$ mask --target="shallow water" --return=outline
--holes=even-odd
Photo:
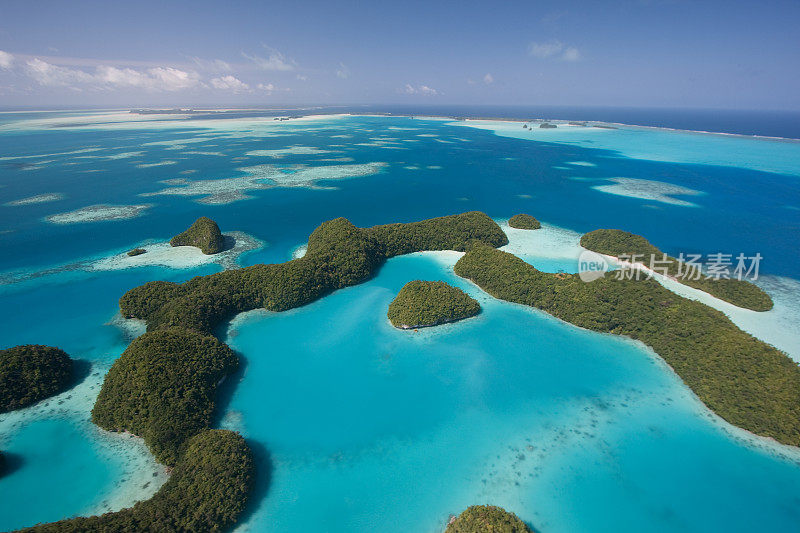
[[[0,530],[125,506],[151,495],[166,478],[138,440],[107,435],[90,424],[89,413],[104,373],[138,330],[117,317],[117,299],[128,289],[153,279],[183,280],[233,265],[287,260],[321,221],[344,215],[360,226],[426,218],[479,208],[501,221],[518,212],[530,212],[546,224],[537,233],[507,229],[512,242],[505,248],[547,272],[575,272],[581,233],[600,227],[616,227],[640,233],[669,253],[761,252],[765,289],[777,296],[774,317],[744,317],[743,327],[787,350],[800,344],[794,328],[784,326],[800,313],[796,235],[800,228],[799,143],[630,128],[615,130],[549,130],[522,137],[520,125],[492,124],[488,130],[438,120],[374,117],[327,117],[275,123],[270,119],[164,121],[126,113],[4,115],[0,127],[0,242],[5,252],[0,264],[0,348],[30,342],[57,345],[91,365],[90,375],[78,387],[39,405],[0,417],[0,450],[14,452],[18,468],[0,480]],[[368,283],[338,292],[307,307],[280,314],[253,312],[237,318],[228,329],[228,341],[248,363],[220,422],[247,435],[258,453],[262,486],[242,529],[294,532],[325,526],[331,531],[413,530],[439,532],[449,516],[476,502],[503,505],[544,531],[632,531],[792,529],[800,517],[800,469],[791,461],[796,452],[741,435],[717,421],[658,359],[636,343],[575,329],[536,311],[493,300],[450,272],[454,254],[424,254],[393,259]],[[444,279],[464,288],[481,300],[483,314],[463,322],[416,333],[395,331],[385,318],[386,307],[402,284],[413,278]],[[143,244],[163,243],[201,214],[214,218],[225,232],[239,231],[255,239],[246,252],[218,265],[184,254],[128,269],[122,252]],[[107,221],[55,224],[46,218],[91,207],[148,205],[139,211],[91,208],[91,216],[126,215]],[[13,202],[47,194],[47,202]]]
[[[710,527],[734,530],[760,525],[768,530],[791,529],[799,517],[800,469],[793,463],[733,442],[717,421],[649,351],[634,342],[584,331],[522,306],[495,301],[449,272],[447,267],[424,254],[390,260],[374,281],[341,291],[317,303],[285,313],[252,312],[235,320],[226,341],[246,358],[246,370],[231,403],[226,425],[267,446],[275,471],[267,497],[242,530],[283,532],[309,530],[324,522],[327,531],[441,531],[448,517],[473,502],[502,504],[544,531],[598,531],[613,528],[625,531],[707,531]],[[410,279],[442,279],[468,290],[484,306],[480,316],[457,324],[419,332],[397,331],[386,320],[387,306],[399,289]]]

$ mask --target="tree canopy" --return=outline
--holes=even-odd
[[[500,507],[488,505],[475,505],[468,508],[448,524],[445,533],[533,533],[531,529],[514,514],[507,511]]]
[[[194,246],[201,249],[204,254],[211,255],[223,251],[224,247],[224,239],[216,222],[209,218],[204,216],[199,218],[185,231],[173,237],[170,241],[171,246]]]
[[[20,345],[0,351],[0,413],[25,407],[65,390],[71,382],[73,375],[73,362],[65,352],[58,348],[41,345]]]
[[[441,281],[429,281],[415,280],[407,283],[401,290],[389,306],[387,315],[392,324],[396,327],[404,329],[431,326],[463,319],[480,313],[480,304],[460,289]]]
[[[526,214],[518,214],[511,217],[508,222],[509,226],[513,228],[520,229],[533,230],[541,228],[541,223],[534,217],[530,215]]]
[[[756,311],[769,311],[774,305],[769,295],[760,288],[749,281],[732,278],[721,278],[707,277],[675,258],[668,256],[642,236],[616,229],[599,229],[583,235],[580,241],[581,246],[598,253],[616,257],[626,256],[631,260],[635,254],[647,267],[652,257],[660,262],[659,268],[665,270],[666,274],[686,285],[698,289],[737,306]]]

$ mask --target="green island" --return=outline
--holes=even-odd
[[[707,278],[703,275],[699,275],[699,279],[693,279],[698,273],[677,259],[666,255],[642,236],[616,229],[600,229],[584,234],[580,241],[581,246],[598,253],[616,257],[624,256],[631,257],[635,255],[642,257],[646,266],[650,257],[654,257],[660,268],[665,269],[669,276],[686,285],[700,290],[736,306],[756,311],[767,311],[773,308],[772,298],[759,287],[745,280],[721,278]]]
[[[146,320],[148,331],[176,326],[208,334],[224,321],[242,312],[262,308],[273,311],[283,311],[309,303],[337,289],[357,284],[369,279],[386,259],[399,255],[426,250],[448,250],[465,251],[475,241],[498,247],[509,242],[501,229],[489,216],[479,212],[468,212],[419,222],[391,224],[360,229],[342,217],[321,224],[309,237],[306,256],[279,264],[264,264],[197,277],[183,284],[159,281],[149,282],[126,293],[119,302],[123,316]]]
[[[175,469],[169,481],[149,500],[137,503],[134,507],[100,516],[75,518],[37,526],[32,530],[50,532],[143,530],[154,531],[216,531],[230,529],[245,506],[255,472],[251,453],[243,438],[232,432],[210,429],[218,382],[237,368],[239,362],[232,351],[212,335],[217,327],[240,312],[260,308],[281,311],[307,304],[335,290],[368,280],[389,257],[425,250],[466,250],[475,243],[499,247],[509,242],[500,227],[488,216],[477,211],[414,222],[359,228],[343,218],[322,223],[310,236],[306,256],[282,264],[258,265],[194,278],[183,284],[153,281],[130,290],[119,300],[123,315],[147,320],[147,332],[131,343],[109,370],[92,412],[93,421],[106,429],[129,432],[142,437],[156,459]]]
[[[701,303],[678,296],[651,279],[630,279],[602,278],[590,283],[582,282],[577,274],[561,275],[544,273],[514,255],[487,246],[475,245],[455,265],[456,274],[471,280],[494,297],[538,308],[560,319],[586,329],[626,336],[644,342],[663,358],[698,397],[713,411],[731,424],[788,445],[800,446],[800,368],[786,354],[740,330],[724,314]]]
[[[480,304],[460,289],[441,281],[427,281],[415,280],[407,283],[389,305],[387,315],[393,326],[402,329],[415,329],[421,327],[427,327],[459,320],[477,315],[480,311]]]
[[[224,250],[224,239],[217,224],[212,219],[203,216],[199,218],[185,231],[173,237],[170,241],[170,245],[174,247],[179,246],[194,246],[200,249],[204,254],[209,255],[215,254]]]
[[[181,328],[169,328],[150,333],[134,340],[109,370],[92,411],[92,421],[100,427],[112,431],[127,431],[143,438],[158,461],[171,466],[176,464],[185,440],[209,427],[213,411],[217,383],[238,367],[238,358],[229,348],[214,337]]]
[[[509,226],[516,229],[535,230],[541,228],[541,223],[534,217],[530,215],[526,214],[518,214],[511,217],[508,221]]]
[[[146,253],[146,250],[142,248],[135,248],[127,252],[127,255],[131,257],[137,256]]]
[[[61,392],[69,386],[73,378],[73,361],[65,352],[57,348],[41,345],[20,345],[0,351],[0,413],[16,410],[30,405]]]
[[[507,511],[500,507],[488,505],[476,505],[467,508],[459,515],[450,521],[444,533],[534,533],[531,529],[514,514]]]
[[[151,499],[137,503],[133,507],[97,516],[73,518],[27,528],[21,531],[42,533],[61,532],[119,532],[123,531],[194,532],[222,531],[231,527],[245,507],[253,483],[254,473],[254,462],[249,448],[242,437],[236,433],[225,430],[206,430],[188,440],[183,456],[167,481]]]
[[[739,330],[723,314],[700,303],[681,298],[652,280],[617,280],[610,278],[584,284],[577,275],[544,274],[515,256],[495,249],[509,242],[500,227],[484,213],[470,212],[422,221],[358,228],[343,217],[322,223],[309,237],[306,256],[283,263],[257,265],[194,278],[182,284],[154,280],[130,290],[119,300],[123,316],[145,319],[148,331],[131,344],[108,372],[91,416],[98,425],[116,431],[128,431],[142,437],[156,458],[175,469],[171,478],[153,498],[124,510],[95,517],[71,519],[35,527],[37,531],[116,531],[120,530],[215,531],[230,528],[245,506],[254,474],[252,455],[243,438],[232,432],[210,429],[219,382],[237,368],[238,360],[230,349],[213,336],[218,327],[238,313],[259,308],[282,312],[311,302],[337,290],[370,279],[389,257],[425,250],[453,250],[467,252],[455,265],[456,274],[471,280],[496,298],[537,307],[559,318],[585,328],[628,336],[649,344],[711,409],[734,425],[787,444],[800,445],[800,370],[785,354]],[[492,508],[476,507],[453,527],[487,524],[495,515],[501,524],[514,525]],[[472,530],[447,528],[452,532]]]

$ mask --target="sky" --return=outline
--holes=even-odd
[[[139,0],[134,2],[4,0],[0,2],[0,106],[267,106],[287,104],[480,104],[722,108],[800,110],[800,1],[633,0],[419,1],[223,1]]]

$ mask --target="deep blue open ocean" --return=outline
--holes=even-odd
[[[119,318],[117,300],[128,289],[154,279],[180,281],[232,266],[287,261],[319,223],[343,215],[359,226],[409,221],[481,209],[500,222],[522,211],[544,222],[540,240],[519,243],[520,256],[546,271],[574,271],[578,236],[598,228],[620,228],[640,234],[670,254],[761,254],[759,284],[776,299],[776,309],[763,316],[763,337],[796,356],[800,343],[790,324],[800,316],[800,185],[800,116],[796,113],[614,109],[349,106],[340,108],[196,113],[192,115],[137,115],[122,111],[0,112],[0,348],[26,343],[52,344],[91,364],[89,376],[75,388],[40,404],[0,417],[0,449],[12,457],[13,469],[0,479],[0,530],[125,507],[152,495],[168,476],[137,439],[108,434],[91,425],[89,412],[106,371],[140,329]],[[443,531],[449,516],[474,503],[500,504],[543,532],[606,531],[791,531],[800,523],[800,452],[752,437],[718,420],[656,355],[639,343],[577,329],[540,312],[494,299],[452,273],[453,254],[408,255],[390,260],[374,279],[286,313],[251,312],[238,317],[218,333],[244,360],[231,397],[220,409],[217,426],[242,431],[258,454],[260,481],[241,531]],[[419,333],[394,330],[386,319],[386,307],[403,284],[411,279],[443,279],[478,297],[484,310],[477,318]],[[202,214],[211,217],[243,246],[221,260],[163,245]],[[590,125],[539,129],[538,123],[442,120],[437,116],[590,121]],[[280,121],[271,117],[323,113],[391,113],[404,116],[319,116]],[[130,259],[124,253],[140,245],[149,253]],[[635,126],[590,127],[594,121]]]

